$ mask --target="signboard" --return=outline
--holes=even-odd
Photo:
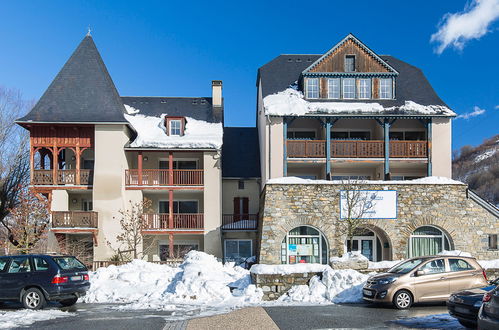
[[[349,217],[353,219],[397,219],[397,191],[393,190],[354,190],[344,191],[340,191],[340,219],[345,219]]]
[[[289,249],[288,247],[289,255],[296,255],[297,253],[297,245],[295,244],[289,244]]]
[[[297,251],[298,255],[305,256],[313,255],[313,245],[311,244],[300,244],[302,245],[297,245]]]

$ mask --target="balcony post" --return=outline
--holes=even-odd
[[[138,160],[137,158],[138,164],[138,185],[142,185],[143,177],[142,178],[143,164],[143,156],[142,151],[138,151]]]
[[[331,180],[331,125],[332,127],[331,122],[329,118],[327,118],[326,121],[325,125],[326,135],[326,180]]]
[[[426,121],[427,141],[427,162],[428,160],[427,169],[427,176],[432,176],[432,160],[431,156],[432,138],[432,119],[430,118]]]
[[[384,180],[390,180],[390,170],[389,166],[390,152],[390,145],[389,132],[390,124],[389,119],[385,118],[383,123],[384,135]]]
[[[287,175],[287,128],[288,124],[287,117],[283,117],[283,176],[286,177]]]
[[[34,149],[30,144],[30,181],[33,185],[34,181]],[[40,158],[43,159],[43,157]]]
[[[169,159],[169,167],[168,172],[169,180],[168,178],[169,185],[174,185],[173,167],[173,153],[174,152],[170,151],[168,157],[169,155],[168,161]]]
[[[76,185],[80,185],[81,183],[80,171],[81,163],[80,157],[81,155],[81,151],[79,146],[76,146],[76,167],[76,179],[75,183]]]
[[[53,184],[56,185],[57,185],[58,177],[57,179],[58,171],[58,165],[59,167],[58,160],[58,149],[55,145],[53,148]]]
[[[174,227],[174,213],[173,215],[174,210],[173,203],[174,205],[173,196],[173,190],[171,189],[167,192],[169,192],[169,210],[168,223],[168,227],[169,229],[173,229]]]
[[[168,234],[169,238],[169,256],[170,258],[174,258],[174,236],[172,232],[171,232]]]

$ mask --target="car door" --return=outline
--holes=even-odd
[[[460,258],[454,258],[450,257],[448,260],[449,266],[449,270],[448,277],[450,285],[450,293],[461,291],[467,289],[474,288],[482,284],[480,280],[484,278],[481,271],[476,269],[468,262],[464,259]]]
[[[449,289],[449,281],[447,277],[446,263],[444,258],[437,259],[433,259],[425,263],[417,269],[424,272],[424,274],[418,275],[414,272],[414,286],[416,294],[416,301],[439,301],[446,300],[450,294]]]
[[[26,284],[30,282],[31,278],[31,264],[28,256],[20,256],[18,257],[11,257],[11,260],[6,272],[3,273],[3,282],[6,286],[5,295],[6,293],[6,298],[13,299],[19,299],[21,290],[23,289]]]
[[[10,259],[9,257],[0,257],[0,299],[9,297],[7,292],[8,288],[8,283],[6,282],[6,278],[4,274],[5,274],[8,268]]]

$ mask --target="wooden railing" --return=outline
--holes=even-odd
[[[258,214],[224,214],[222,218],[222,230],[256,230],[258,227]]]
[[[203,185],[204,179],[204,171],[196,169],[194,170],[181,170],[175,169],[171,171],[162,169],[143,169],[141,173],[138,169],[129,169],[125,171],[125,181],[126,185],[131,186],[143,185],[146,186],[163,186],[172,185],[195,186]],[[171,173],[171,179],[170,176],[170,171]]]
[[[77,169],[58,169],[57,172],[57,185],[73,185],[77,184]],[[33,172],[32,185],[54,185],[53,176],[54,172],[51,168],[50,170],[34,170]],[[80,185],[91,185],[93,182],[93,170],[84,169],[80,169]]]
[[[331,158],[380,158],[384,157],[384,140],[331,140]],[[326,142],[322,140],[287,140],[287,156],[290,158],[325,158],[325,148]],[[390,141],[390,157],[395,158],[426,158],[428,154],[428,145],[427,141]]]
[[[98,217],[97,212],[88,211],[52,211],[52,228],[98,228]]]
[[[169,214],[165,213],[147,213],[143,215],[144,217],[144,230],[153,230],[176,229],[204,229],[204,214],[196,213],[197,214],[183,213],[173,214],[173,223],[170,227],[169,218]]]

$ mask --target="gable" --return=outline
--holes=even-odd
[[[355,62],[356,72],[385,73],[397,73],[394,69],[352,35],[349,35],[320,58],[305,70],[304,73],[313,73],[336,72],[340,73],[345,72],[345,57],[348,55],[355,55]]]

